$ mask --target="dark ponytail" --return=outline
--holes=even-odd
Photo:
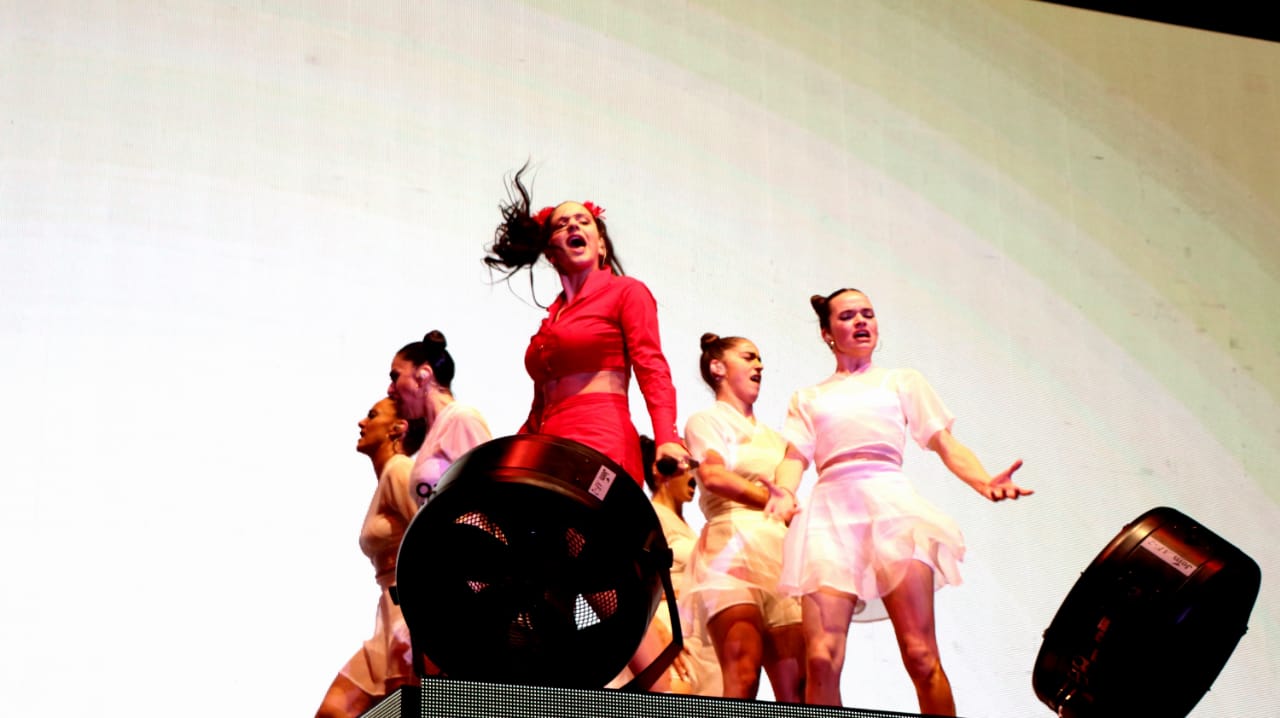
[[[484,259],[485,264],[504,273],[504,278],[508,278],[520,269],[533,266],[543,254],[547,246],[550,234],[547,227],[531,213],[531,195],[522,181],[522,175],[530,168],[527,161],[514,175],[508,193],[508,201],[499,205],[503,220],[495,230],[494,240],[488,249],[488,254]]]
[[[412,456],[417,453],[424,443],[428,429],[425,418],[406,419],[407,424],[407,428],[401,444],[403,451],[405,455]]]
[[[656,490],[656,486],[654,472],[654,464],[656,460],[656,444],[653,438],[642,434],[639,438],[641,457],[643,468],[643,478],[651,493]]]

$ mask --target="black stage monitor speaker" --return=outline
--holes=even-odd
[[[652,506],[636,482],[613,461],[580,443],[543,435],[522,435],[496,439],[473,449],[452,465],[406,531],[397,560],[397,596],[410,632],[415,656],[424,654],[451,679],[599,689],[621,672],[637,649],[664,591],[670,596],[671,554]],[[674,599],[668,601],[676,636],[665,652],[638,676],[632,687],[647,688],[681,650]]]
[[[1260,568],[1251,558],[1189,517],[1173,509],[1161,507],[1148,511],[1123,528],[1083,573],[1046,631],[1033,673],[1033,686],[1039,699],[1063,716],[1073,718],[1128,715],[1178,718],[1190,712],[1216,678],[1243,635],[1260,587]]]

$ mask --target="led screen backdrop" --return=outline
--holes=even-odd
[[[1038,494],[1018,503],[988,504],[948,474],[937,458],[912,449],[905,466],[921,491],[966,531],[965,584],[938,595],[938,636],[962,715],[1022,717],[1048,714],[1030,690],[1041,634],[1080,572],[1127,520],[1158,504],[1188,513],[1257,559],[1265,579],[1249,631],[1197,715],[1262,715],[1280,706],[1280,626],[1272,578],[1280,568],[1280,45],[1029,2],[8,2],[0,5],[0,668],[8,714],[59,699],[99,700],[159,716],[159,707],[198,681],[207,690],[196,714],[307,714],[371,628],[377,589],[355,539],[375,481],[366,458],[355,453],[356,422],[384,391],[394,350],[431,329],[442,329],[458,363],[458,399],[477,405],[498,435],[516,431],[529,407],[521,355],[541,316],[526,279],[494,284],[479,260],[497,220],[504,176],[531,158],[536,205],[586,198],[605,206],[625,269],[651,286],[679,395],[681,420],[711,402],[695,361],[702,331],[750,336],[766,364],[759,415],[777,426],[791,391],[828,377],[833,362],[821,342],[806,297],[853,285],[875,301],[882,322],[879,363],[923,372],[958,417],[954,432],[993,469],[1023,457],[1020,480]],[[853,626],[843,687],[848,705],[892,710],[916,709],[888,623]],[[531,288],[546,305],[559,289],[547,270]],[[650,429],[637,396],[636,425]]]

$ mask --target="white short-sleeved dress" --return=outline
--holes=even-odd
[[[836,374],[819,384],[793,394],[782,435],[817,467],[818,479],[802,511],[794,518],[785,546],[780,588],[793,595],[812,593],[824,587],[856,595],[860,601],[853,620],[869,621],[887,617],[880,599],[899,584],[912,560],[922,561],[933,570],[935,588],[961,582],[958,567],[965,550],[963,537],[956,523],[919,495],[900,468],[908,433],[923,449],[938,430],[949,429],[955,420],[920,373],[910,369],[885,369],[874,366],[853,374]]]
[[[759,607],[767,629],[799,623],[801,618],[798,602],[778,591],[779,574],[782,568],[782,548],[787,529],[782,522],[765,516],[761,509],[709,492],[703,485],[699,500],[706,522],[690,559],[690,592],[708,620],[720,611],[733,605],[750,604]],[[704,462],[709,451],[715,451],[724,459],[726,468],[749,481],[772,482],[775,469],[785,455],[787,441],[780,434],[761,422],[754,422],[729,403],[717,401],[714,405],[691,416],[686,425],[685,438],[692,457]]]

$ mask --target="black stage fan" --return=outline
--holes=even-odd
[[[1173,509],[1161,507],[1145,512],[1122,530],[1083,573],[1046,631],[1033,674],[1033,686],[1038,697],[1058,714],[1070,718],[1131,715],[1179,718],[1186,715],[1208,690],[1243,635],[1260,587],[1260,568],[1251,558],[1190,518]]]
[[[643,491],[623,469],[599,452],[576,442],[544,435],[522,435],[492,440],[455,461],[406,531],[397,560],[397,596],[411,635],[415,656],[426,654],[449,678],[576,688],[600,688],[619,673],[637,649],[664,591],[672,597],[669,571],[672,559],[657,517]],[[669,666],[682,647],[674,598],[668,599],[674,641],[652,664],[627,687],[643,691]]]

